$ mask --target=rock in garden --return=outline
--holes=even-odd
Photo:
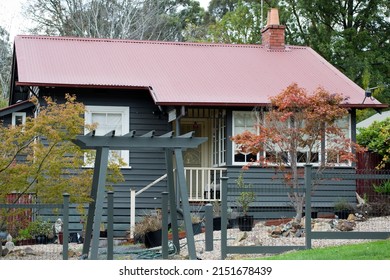
[[[314,224],[313,231],[330,231],[331,229],[331,225],[329,223],[323,222],[318,222]]]
[[[354,228],[356,224],[355,222],[347,221],[342,221],[338,223],[337,228],[338,230],[343,231],[352,231]]]
[[[353,214],[349,214],[348,218],[346,219],[349,221],[355,222],[354,221],[356,220],[356,216]]]
[[[3,248],[1,252],[1,256],[3,257],[7,255],[9,252],[10,251],[6,248]]]
[[[7,236],[7,241],[5,245],[5,246],[8,250],[10,253],[15,247],[14,243],[12,241],[12,237],[9,233]]]
[[[247,232],[245,232],[241,235],[240,235],[237,237],[235,242],[238,243],[246,239],[247,237]]]
[[[78,252],[72,249],[69,249],[68,252],[68,258],[79,257],[81,254]]]
[[[295,232],[295,237],[302,237],[306,234],[305,233],[304,229],[298,229],[296,233]]]
[[[271,231],[271,237],[280,237],[281,233],[282,233],[282,229],[278,226],[277,227],[273,227]]]
[[[26,247],[24,250],[25,254],[30,255],[36,255],[36,252],[30,247]]]
[[[14,250],[15,246],[13,242],[11,241],[7,241],[5,245],[6,249],[8,249],[9,252],[13,250]]]

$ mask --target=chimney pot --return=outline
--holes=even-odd
[[[262,45],[263,45],[271,49],[280,49],[285,48],[285,26],[281,25],[280,26],[278,9],[274,8],[273,8],[268,11],[267,24],[263,29],[261,32],[262,34]]]
[[[279,20],[279,16],[278,9],[274,8],[272,8],[268,11],[267,22],[267,26],[272,25],[280,25]]]

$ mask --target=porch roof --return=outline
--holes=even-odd
[[[269,104],[269,97],[276,95],[293,82],[311,92],[320,86],[332,93],[340,93],[349,98],[347,107],[387,107],[374,99],[364,98],[366,92],[309,47],[288,46],[284,49],[270,49],[261,45],[244,45],[142,41],[38,36],[17,36],[14,41],[17,70],[15,84],[31,86],[85,87],[142,88],[149,90],[157,105],[248,106]]]

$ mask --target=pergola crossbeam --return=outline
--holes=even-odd
[[[180,198],[183,204],[183,213],[187,235],[187,241],[188,251],[190,259],[196,259],[196,255],[194,239],[190,215],[190,208],[189,206],[182,151],[187,148],[194,148],[207,141],[207,137],[193,137],[194,132],[190,132],[179,136],[174,137],[173,132],[169,132],[160,136],[155,136],[155,129],[149,132],[140,136],[135,136],[135,130],[123,136],[115,136],[115,130],[103,136],[96,136],[95,129],[86,135],[77,136],[73,142],[80,147],[84,149],[95,149],[97,152],[95,163],[91,195],[92,201],[89,206],[85,240],[83,246],[83,254],[89,255],[90,246],[92,240],[91,259],[97,259],[98,252],[100,223],[103,211],[103,207],[104,191],[106,179],[109,153],[109,150],[155,149],[164,150],[166,157],[169,200],[172,207],[176,207],[176,192],[180,193]],[[175,245],[179,246],[177,222],[176,212],[171,210],[171,219]],[[174,189],[173,162],[172,158],[175,155],[176,168],[178,176],[177,190]]]
[[[139,137],[152,138],[153,138],[155,134],[155,130],[153,130],[149,132]]]
[[[113,130],[111,131],[106,134],[105,135],[105,136],[114,137],[115,135],[115,130]]]

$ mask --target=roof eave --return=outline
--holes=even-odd
[[[389,107],[389,105],[387,104],[344,104],[340,106],[346,108],[364,109],[370,108],[377,109],[384,109]]]
[[[0,109],[0,117],[2,117],[8,115],[12,113],[21,111],[34,106],[34,103],[29,100],[26,100]]]
[[[122,89],[144,89],[149,90],[149,86],[142,86],[122,85],[106,85],[86,84],[66,84],[52,83],[32,82],[16,82],[15,85],[18,86],[28,86],[49,87],[59,87],[80,88],[101,88]]]

